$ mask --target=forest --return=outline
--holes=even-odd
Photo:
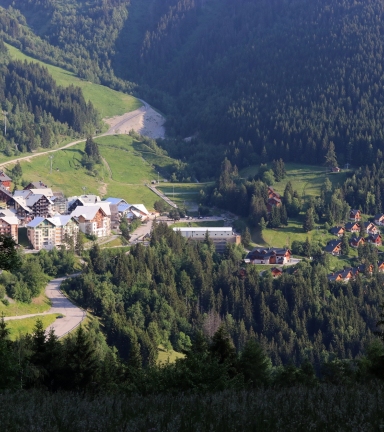
[[[380,314],[380,306],[384,301],[383,285],[384,276],[375,271],[373,278],[361,277],[348,284],[328,283],[329,263],[326,255],[319,253],[312,262],[302,262],[294,272],[286,271],[280,279],[273,279],[271,272],[265,271],[262,277],[254,266],[243,268],[240,264],[245,254],[240,246],[228,246],[224,255],[217,254],[209,237],[204,243],[189,242],[160,222],[153,229],[150,247],[146,248],[139,244],[132,249],[129,255],[117,254],[112,251],[102,251],[96,246],[90,251],[87,269],[81,276],[65,281],[64,288],[71,298],[103,319],[108,345],[116,347],[123,358],[129,358],[132,341],[140,343],[143,364],[149,365],[155,363],[159,344],[177,351],[188,350],[198,330],[211,338],[221,325],[226,329],[237,351],[241,353],[248,340],[258,341],[276,367],[292,362],[298,367],[308,358],[318,371],[323,362],[336,358],[353,360],[364,354],[366,346],[375,339],[374,333]],[[377,255],[361,255],[361,262],[376,264]]]
[[[0,51],[2,55],[0,67],[0,105],[7,114],[7,125],[3,117],[2,122],[2,130],[0,136],[0,149],[8,156],[18,152],[33,151],[39,147],[48,148],[52,147],[57,143],[59,135],[72,135],[88,133],[99,125],[99,115],[90,102],[87,104],[80,88],[71,86],[66,88],[58,86],[46,69],[37,64],[8,59],[6,46],[0,39]],[[6,125],[8,135],[4,136]]]
[[[316,163],[323,161],[330,146],[334,144],[340,165],[370,163],[378,150],[383,151],[383,121],[381,84],[383,64],[383,4],[381,0],[348,2],[341,0],[277,0],[272,2],[243,0],[182,0],[139,0],[83,3],[42,1],[36,2],[1,0],[0,18],[4,38],[34,56],[68,68],[87,79],[140,95],[167,114],[167,129],[170,136],[196,137],[180,160],[192,163],[193,175],[203,178],[212,178],[218,174],[216,166],[204,162],[214,153],[222,160],[226,157],[240,169],[249,165],[279,159]],[[170,142],[166,149],[173,158],[181,152]]]

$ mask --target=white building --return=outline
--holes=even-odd
[[[72,217],[76,218],[79,223],[79,227],[82,232],[88,235],[94,235],[98,237],[103,237],[111,235],[111,225],[110,212],[108,213],[105,205],[101,205],[99,203],[95,205],[88,205],[78,206],[71,214]]]
[[[30,222],[27,226],[27,236],[34,249],[38,250],[43,249],[50,250],[63,244],[66,234],[73,236],[77,235],[79,229],[78,222],[70,216],[55,215],[57,216],[50,218],[37,217]]]
[[[200,239],[204,239],[207,231],[208,231],[209,237],[213,240],[217,239],[219,240],[233,237],[234,235],[232,227],[176,227],[172,229],[176,232],[180,232],[183,237],[192,238],[199,240]]]

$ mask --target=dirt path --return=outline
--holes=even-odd
[[[66,278],[79,276],[80,272],[72,275],[51,280],[45,290],[45,294],[52,301],[52,306],[48,311],[41,313],[8,317],[3,318],[5,321],[32,317],[56,313],[62,314],[65,317],[57,319],[46,329],[47,333],[51,328],[53,328],[57,337],[61,338],[79,325],[86,318],[86,312],[73,304],[60,290],[60,285]]]
[[[110,127],[108,131],[93,138],[97,138],[117,134],[123,134],[127,133],[132,129],[141,134],[153,138],[163,138],[165,135],[165,131],[164,126],[165,118],[154,110],[145,101],[140,100],[144,105],[140,108],[132,112],[119,116],[114,117],[110,119],[103,119]],[[0,163],[0,167],[6,165],[15,163],[23,160],[28,161],[32,158],[39,156],[45,155],[65,149],[86,141],[84,138],[67,144],[57,149],[31,154],[8,161]]]

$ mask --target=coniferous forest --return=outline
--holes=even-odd
[[[61,284],[64,294],[89,314],[82,325],[60,340],[38,320],[31,334],[12,335],[8,321],[0,317],[0,426],[7,431],[41,430],[46,431],[236,431],[379,430],[383,428],[384,331],[384,273],[378,270],[384,251],[367,243],[350,251],[349,236],[342,236],[340,258],[323,252],[332,226],[350,218],[351,208],[363,214],[362,224],[384,212],[384,72],[384,0],[88,0],[0,0],[0,105],[4,114],[0,120],[0,151],[7,156],[56,146],[63,137],[88,137],[81,163],[87,168],[102,159],[91,134],[102,129],[100,114],[77,86],[60,87],[45,67],[11,58],[6,42],[32,57],[65,69],[81,79],[143,98],[166,116],[166,138],[146,141],[155,154],[174,158],[171,182],[211,181],[200,189],[197,215],[226,211],[246,225],[241,244],[228,244],[220,254],[207,234],[203,242],[187,240],[163,222],[154,221],[147,244],[131,244],[129,249],[100,247],[96,242],[86,250],[69,242],[59,250],[29,254],[14,253],[18,263],[8,268],[1,249],[0,299],[4,305],[13,299],[31,308],[49,279],[82,271]],[[263,230],[275,234],[292,228],[299,220],[302,241],[292,237],[289,246],[299,263],[284,268],[276,278],[269,267],[244,263],[257,232],[264,245]],[[317,185],[316,193],[305,194],[306,187],[286,170],[294,164],[334,169],[353,167]],[[345,281],[332,281],[332,272],[346,263],[359,269],[357,276]],[[271,186],[285,180],[276,205],[270,205]],[[161,361],[161,354],[178,354],[170,361]],[[128,239],[133,225],[121,224]]]

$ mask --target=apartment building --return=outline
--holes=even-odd
[[[17,217],[13,216],[1,216],[0,219],[0,235],[10,236],[14,239],[17,244],[18,242],[18,221]]]
[[[43,249],[50,250],[63,244],[66,234],[73,236],[78,234],[79,228],[78,222],[70,216],[64,216],[60,215],[51,218],[35,217],[27,226],[27,236],[34,249],[39,250]]]

